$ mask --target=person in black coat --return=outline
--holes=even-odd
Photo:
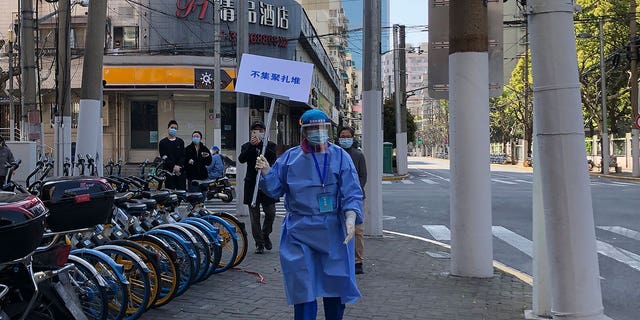
[[[257,171],[255,168],[257,158],[262,151],[266,128],[264,124],[260,121],[255,121],[250,128],[250,141],[241,146],[241,152],[238,158],[240,163],[247,163],[247,168],[246,175],[244,179],[244,199],[243,203],[249,206],[252,234],[256,247],[255,253],[262,254],[264,249],[271,250],[272,246],[269,236],[272,231],[273,223],[275,219],[275,204],[278,200],[267,196],[262,191],[258,191],[258,195],[256,201],[256,206],[252,208],[251,204],[255,186]],[[272,142],[268,142],[265,154],[264,156],[272,166],[276,159],[276,145]],[[261,226],[260,204],[265,214],[264,222]]]
[[[165,187],[171,189],[186,190],[185,185],[184,165],[185,163],[185,149],[184,142],[181,138],[177,137],[178,124],[175,120],[171,120],[168,124],[168,135],[160,141],[158,146],[160,157],[166,157],[163,163],[163,169],[175,174],[173,175],[167,175],[165,182]]]
[[[192,180],[208,180],[208,172],[206,167],[211,163],[212,159],[210,151],[201,141],[202,137],[202,133],[196,130],[192,134],[192,143],[185,148],[185,157],[186,161],[185,166],[188,183],[188,190],[192,192],[196,192],[200,191],[197,186],[193,186],[191,183]]]

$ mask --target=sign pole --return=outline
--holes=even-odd
[[[268,145],[269,140],[271,123],[274,111],[275,111],[275,103],[277,99],[285,100],[289,100],[288,97],[274,95],[266,93],[260,94],[263,96],[271,97],[270,110],[269,108],[266,124],[265,137],[263,143],[261,154],[262,155],[266,154],[266,149]],[[256,207],[256,204],[259,187],[259,182],[262,174],[256,174],[256,181],[252,197],[251,207]]]

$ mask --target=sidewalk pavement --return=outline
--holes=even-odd
[[[456,277],[449,275],[450,266],[449,251],[445,246],[438,246],[434,241],[387,232],[383,237],[365,238],[365,274],[356,276],[362,296],[355,304],[347,305],[344,319],[402,319],[459,320],[472,319],[511,320],[524,318],[524,311],[531,308],[532,295],[530,285],[511,274],[495,269],[493,278],[485,279]],[[147,311],[141,318],[149,320],[180,319],[293,319],[293,307],[286,304],[278,252],[281,217],[276,217],[272,239],[275,248],[260,255],[254,254],[253,241],[249,230],[249,247],[246,259],[235,269],[211,276],[208,280],[191,286],[184,295],[176,298],[165,306]],[[320,301],[318,319],[324,319]],[[247,216],[240,219],[248,220]]]

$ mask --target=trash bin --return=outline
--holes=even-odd
[[[389,142],[384,142],[383,145],[383,173],[388,174],[392,174],[393,172],[392,166],[392,162],[393,144]]]

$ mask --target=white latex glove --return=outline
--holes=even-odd
[[[356,214],[354,211],[350,210],[345,212],[346,217],[345,221],[347,234],[345,239],[343,243],[346,244],[352,239],[355,233],[355,224]]]
[[[259,155],[256,160],[256,162],[255,169],[260,171],[264,177],[270,170],[270,166],[267,160],[263,155]]]

